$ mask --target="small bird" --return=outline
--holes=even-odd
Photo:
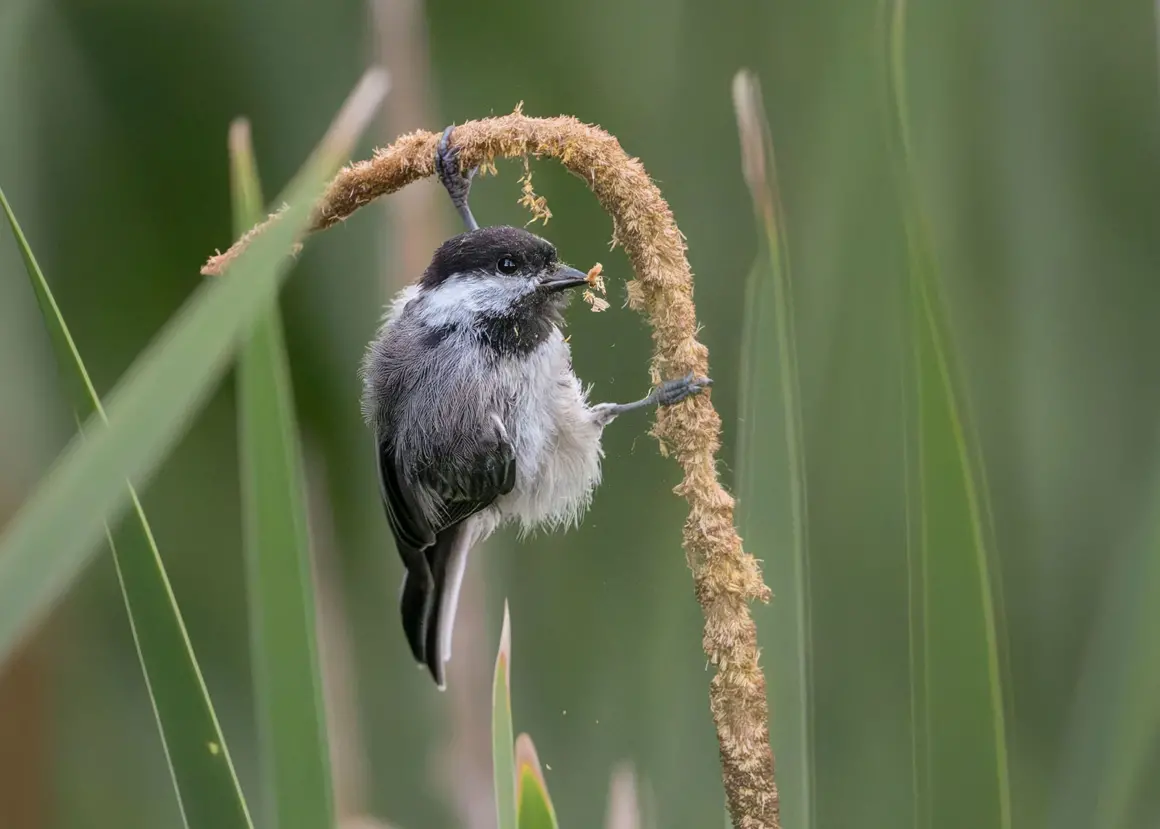
[[[561,528],[578,523],[601,479],[602,430],[621,413],[654,405],[674,405],[711,385],[710,379],[691,376],[667,381],[637,402],[588,404],[587,391],[572,371],[570,348],[560,329],[572,288],[587,284],[586,274],[559,261],[554,245],[522,228],[478,226],[467,204],[473,170],[461,174],[448,126],[436,148],[436,172],[468,229],[440,245],[422,276],[395,297],[362,362],[363,414],[374,437],[381,492],[388,522],[406,571],[399,596],[403,628],[416,661],[426,665],[439,688],[443,690],[458,596],[469,551],[504,523],[517,522],[523,531]]]

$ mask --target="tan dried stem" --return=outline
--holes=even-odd
[[[721,424],[708,393],[676,406],[659,409],[653,431],[664,453],[674,455],[685,475],[675,490],[691,507],[683,532],[686,557],[694,577],[695,595],[705,614],[703,648],[716,669],[710,688],[710,705],[717,731],[728,805],[734,826],[748,829],[779,827],[779,806],[769,739],[766,684],[760,665],[755,626],[747,604],[752,600],[768,601],[770,595],[756,560],[744,551],[733,521],[734,501],[718,482],[716,462]],[[629,306],[645,314],[652,327],[655,350],[651,366],[652,381],[691,374],[708,375],[708,349],[698,341],[692,278],[684,239],[664,198],[638,159],[628,156],[613,135],[571,117],[536,118],[517,113],[469,122],[455,128],[451,141],[464,167],[493,165],[497,158],[554,157],[587,184],[613,221],[613,243],[622,245],[637,275],[628,285]],[[402,136],[394,144],[340,171],[315,209],[313,228],[319,231],[337,223],[375,199],[432,174],[438,134],[420,131]],[[228,251],[209,260],[202,273],[220,274],[246,243],[245,238]]]

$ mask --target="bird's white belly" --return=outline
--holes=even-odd
[[[494,506],[504,519],[519,521],[522,533],[541,527],[552,529],[577,524],[590,502],[593,491],[600,480],[602,455],[601,442],[602,429],[589,408],[585,391],[571,369],[569,349],[558,331],[540,348],[517,369],[501,371],[509,405],[504,424],[513,443],[517,460],[516,483],[512,492],[498,499]]]

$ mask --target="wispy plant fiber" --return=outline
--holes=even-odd
[[[779,826],[777,793],[769,737],[766,689],[749,602],[771,597],[756,560],[744,551],[734,524],[734,501],[717,480],[716,456],[719,448],[720,420],[707,393],[676,406],[659,409],[652,433],[683,468],[685,478],[674,490],[689,503],[690,511],[684,529],[684,547],[705,621],[703,647],[716,670],[710,686],[710,705],[717,731],[727,799],[734,826],[744,829],[773,829]],[[650,368],[653,382],[689,374],[708,376],[708,350],[698,339],[692,276],[684,241],[671,210],[639,160],[628,155],[613,135],[571,117],[533,118],[518,110],[510,115],[466,122],[455,129],[450,140],[463,166],[493,170],[496,158],[553,157],[587,184],[613,221],[613,243],[623,246],[637,277],[628,283],[629,306],[645,315],[652,327],[655,351]],[[419,131],[404,135],[366,160],[347,166],[336,177],[314,211],[313,230],[327,229],[377,198],[432,174],[438,133]],[[277,214],[226,251],[210,259],[201,272],[220,275],[254,235],[277,218]]]

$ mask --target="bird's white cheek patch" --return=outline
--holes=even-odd
[[[437,289],[424,291],[423,303],[419,312],[424,320],[430,324],[440,325],[450,321],[467,321],[478,315],[503,315],[527,292],[527,285],[517,279],[488,279],[457,276],[452,277]]]
[[[468,310],[474,310],[480,285],[470,281],[453,278],[435,290],[425,291],[421,313],[424,318],[442,320],[457,316]]]

